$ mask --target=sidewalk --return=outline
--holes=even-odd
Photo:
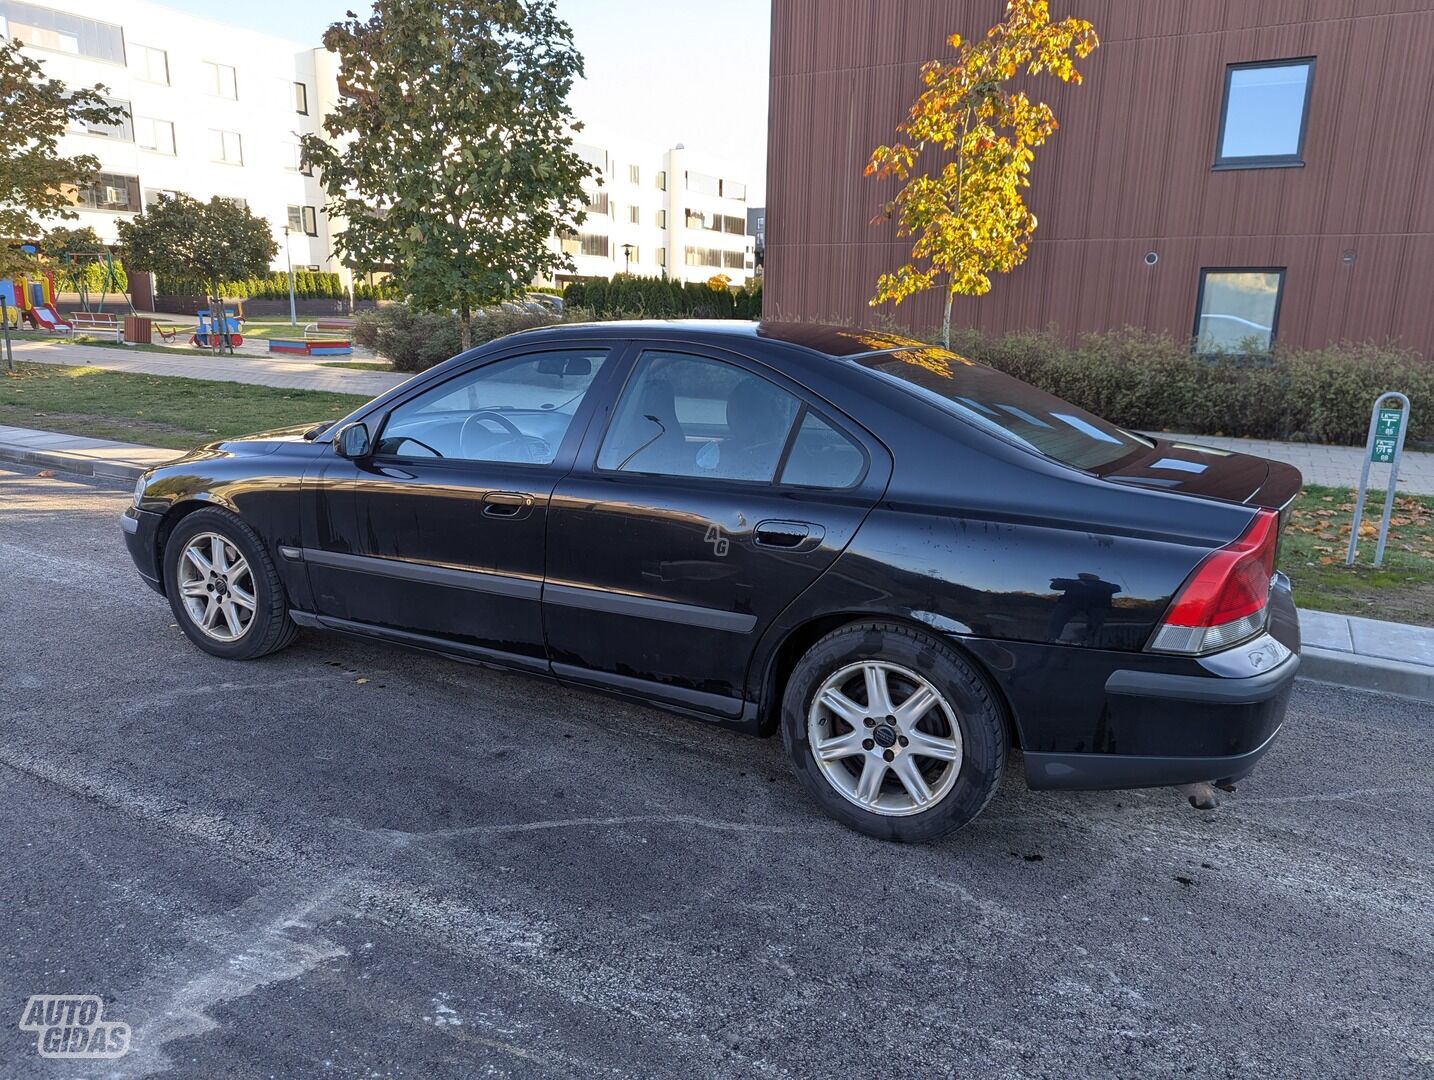
[[[182,456],[183,452],[123,442],[0,425],[0,459],[36,466],[55,468],[74,473],[115,479],[134,480],[146,469]]]
[[[1434,629],[1316,611],[1301,610],[1300,617],[1303,646],[1300,673],[1304,678],[1346,686],[1379,691],[1434,701]],[[136,479],[145,469],[182,456],[182,452],[139,445],[0,425],[0,459],[87,475],[126,480]]]
[[[1399,694],[1434,701],[1434,629],[1315,611],[1300,611],[1300,619],[1303,642],[1301,675],[1315,680]]]
[[[256,356],[219,357],[197,349],[192,355],[179,352],[172,356],[157,352],[136,350],[129,353],[115,349],[58,342],[16,340],[12,348],[17,361],[77,366],[86,364],[108,370],[214,381],[227,381],[289,389],[326,391],[375,397],[411,377],[407,374],[336,368],[301,360]]]
[[[1357,488],[1364,458],[1364,446],[1349,447],[1307,443],[1288,443],[1275,441],[1151,432],[1176,441],[1185,441],[1284,462],[1293,465],[1301,471],[1305,483],[1325,486]],[[1402,456],[1398,487],[1399,493],[1414,495],[1434,495],[1434,453],[1406,450]],[[1371,465],[1371,486],[1382,488],[1388,475],[1388,465]]]

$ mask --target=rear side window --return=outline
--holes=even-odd
[[[628,381],[598,455],[598,469],[659,475],[767,482],[773,480],[800,404],[797,398],[776,385],[737,366],[706,357],[666,351],[644,352]]]
[[[855,362],[968,421],[995,431],[1057,461],[1084,470],[1096,470],[1155,444],[1140,436],[1124,430],[1053,395],[996,370],[938,348],[924,347],[869,354],[855,358]]]
[[[781,477],[781,483],[788,485],[834,489],[846,488],[855,485],[865,471],[866,459],[863,450],[816,413],[806,411],[793,441]]]

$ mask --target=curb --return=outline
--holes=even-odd
[[[1306,646],[1301,649],[1300,677],[1316,682],[1393,694],[1434,703],[1434,668],[1315,647]]]
[[[59,451],[39,450],[0,443],[0,460],[33,466],[50,467],[76,474],[100,478],[134,481],[150,466],[118,461],[97,460],[84,454]]]

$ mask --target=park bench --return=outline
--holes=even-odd
[[[123,328],[119,317],[115,313],[101,312],[74,312],[65,317],[76,333],[82,332],[103,335],[113,335],[115,341],[120,344],[123,340]]]

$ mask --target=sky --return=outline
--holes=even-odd
[[[749,203],[757,207],[764,204],[770,20],[770,0],[728,0],[716,6],[692,0],[557,0],[558,13],[571,25],[586,68],[586,78],[574,87],[570,102],[578,116],[604,131],[666,146],[680,143],[729,159],[749,185]],[[317,45],[327,25],[344,17],[345,9],[368,13],[352,0],[251,0],[221,7],[210,0],[159,0],[170,7]]]

